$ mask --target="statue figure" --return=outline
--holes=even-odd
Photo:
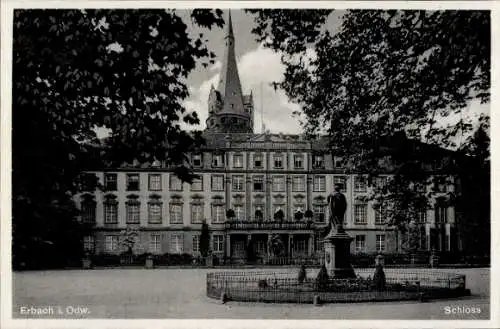
[[[341,184],[335,184],[335,193],[328,196],[327,200],[329,205],[330,211],[330,222],[332,230],[336,229],[338,233],[343,231],[343,226],[344,214],[346,210],[347,206],[347,202],[345,196],[341,192]]]

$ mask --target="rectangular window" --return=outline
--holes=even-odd
[[[264,191],[264,186],[263,177],[254,177],[253,180],[253,191],[261,192]]]
[[[262,168],[263,166],[263,156],[260,154],[255,154],[254,157],[254,168]]]
[[[116,191],[117,189],[117,174],[115,173],[108,173],[110,174],[105,174],[104,179],[105,190],[108,191]]]
[[[118,223],[118,217],[117,215],[118,211],[118,207],[117,203],[105,203],[104,206],[104,223],[107,224],[114,224]]]
[[[96,206],[95,202],[90,201],[92,202],[86,201],[88,202],[83,202],[81,205],[81,212],[82,222],[91,224],[95,223],[96,219]]]
[[[222,205],[212,205],[212,223],[223,223],[225,219],[224,208]]]
[[[182,191],[183,189],[183,185],[182,181],[174,174],[172,172],[169,176],[169,187],[170,191]]]
[[[344,166],[344,162],[342,158],[340,157],[334,157],[334,167],[337,168],[343,168]]]
[[[212,159],[212,167],[219,168],[224,166],[224,156],[221,154],[213,154]]]
[[[148,206],[148,223],[153,224],[163,223],[162,222],[162,203],[157,202],[159,203],[149,203]]]
[[[338,184],[339,185],[341,186],[341,191],[346,191],[346,178],[343,176],[334,176],[333,178],[333,182],[334,186]]]
[[[297,253],[302,254],[306,252],[306,240],[303,239],[293,240],[293,249],[295,253]]]
[[[235,218],[237,221],[241,221],[245,220],[245,216],[244,209],[242,205],[236,205],[235,207],[234,205]]]
[[[243,155],[241,154],[235,154],[233,157],[233,166],[236,168],[242,168],[243,166]]]
[[[366,184],[365,177],[359,175],[354,177],[354,191],[357,192],[362,192],[360,193],[366,192]]]
[[[195,178],[192,180],[191,187],[191,191],[203,191],[203,178],[201,175],[199,178]]]
[[[375,225],[384,225],[386,221],[385,220],[385,208],[380,205],[379,205],[375,207],[374,206],[375,214]]]
[[[182,254],[184,249],[183,250],[184,241],[184,237],[182,233],[171,234],[170,247],[170,249],[171,253],[178,254]]]
[[[365,235],[356,235],[355,240],[355,251],[359,253],[365,252]]]
[[[161,191],[162,189],[161,178],[161,174],[150,174],[148,176],[149,184],[148,184],[150,192],[151,191]]]
[[[385,235],[376,235],[376,250],[379,252],[385,251]]]
[[[95,174],[91,173],[84,173],[86,174],[82,174],[82,190],[85,191],[91,192],[95,190],[96,188],[97,178]]]
[[[224,176],[222,175],[212,175],[211,178],[211,190],[214,191],[224,191]]]
[[[326,177],[324,176],[314,176],[313,185],[313,191],[318,192],[322,192],[326,191]]]
[[[254,244],[254,251],[258,254],[264,254],[266,251],[266,245],[267,245],[266,241],[260,240],[256,240]]]
[[[203,205],[201,204],[192,204],[191,207],[191,223],[201,223],[203,220]]]
[[[193,154],[192,159],[192,160],[193,167],[200,168],[198,167],[202,167],[202,155],[200,154]]]
[[[254,207],[254,217],[256,221],[262,221],[264,216],[264,210],[263,212],[264,206],[263,204],[255,204]]]
[[[193,235],[192,240],[192,248],[194,254],[199,253],[199,247],[200,239],[200,235],[196,234],[198,235]]]
[[[285,177],[283,176],[274,176],[272,179],[273,192],[281,192],[285,191]]]
[[[235,191],[243,191],[244,189],[244,178],[243,176],[239,176],[233,175],[232,178],[232,190]]]
[[[447,191],[447,187],[446,180],[444,177],[440,177],[435,179],[435,183],[437,192],[443,193]]]
[[[294,155],[294,168],[297,169],[303,169],[304,167],[304,157],[301,153],[300,155]]]
[[[314,220],[318,222],[324,222],[325,220],[325,205],[313,205],[313,212]]]
[[[295,192],[304,192],[305,190],[305,178],[302,176],[298,177],[293,177],[292,182],[292,191]]]
[[[317,154],[313,156],[313,168],[320,169],[324,168],[325,166],[324,159],[324,155],[320,154]]]
[[[183,224],[182,213],[182,205],[180,204],[170,204],[170,224]]]
[[[139,191],[140,187],[139,176],[139,174],[127,174],[127,190],[130,191]]]
[[[222,235],[213,235],[213,251],[216,252],[223,252],[224,250],[224,236]]]
[[[119,237],[117,236],[113,236],[107,235],[109,236],[105,236],[105,248],[106,252],[114,252],[118,251],[119,239]]]
[[[374,184],[373,184],[375,187],[380,189],[386,186],[388,182],[388,177],[386,176],[379,177],[381,176],[377,177],[374,177]]]
[[[85,236],[83,237],[84,251],[93,254],[95,251],[95,240],[94,236]]]
[[[355,207],[355,224],[360,225],[366,225],[367,223],[367,205],[365,204],[356,204]]]
[[[161,235],[156,234],[152,234],[150,237],[149,244],[149,252],[154,254],[158,254],[161,253]]]
[[[131,202],[126,204],[126,223],[129,224],[139,224],[140,222],[140,203],[136,202]]]
[[[425,210],[421,210],[423,211],[418,212],[417,222],[420,223],[427,223],[427,211]]]
[[[435,222],[438,224],[442,224],[447,223],[447,207],[443,206],[437,206],[435,209]]]
[[[274,162],[274,168],[281,169],[279,168],[283,168],[283,155],[281,154],[274,154],[273,158]]]

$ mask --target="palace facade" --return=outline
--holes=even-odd
[[[166,165],[144,165],[106,169],[94,173],[105,188],[74,196],[82,211],[82,221],[91,225],[92,230],[84,239],[84,248],[92,253],[119,253],[123,251],[120,241],[122,232],[126,227],[138,227],[140,241],[133,247],[138,254],[143,252],[199,255],[199,243],[202,221],[208,222],[211,238],[211,251],[221,259],[244,259],[250,241],[257,256],[264,260],[273,257],[270,246],[277,237],[282,243],[284,257],[318,257],[322,251],[322,235],[328,224],[327,198],[336,183],[342,184],[348,203],[345,219],[345,229],[353,238],[351,253],[399,252],[401,242],[393,228],[387,227],[382,208],[367,198],[371,188],[362,174],[348,173],[342,160],[332,155],[321,140],[306,140],[302,136],[266,133],[258,134],[253,132],[254,110],[252,95],[243,95],[237,68],[231,19],[230,17],[225,39],[226,48],[218,88],[212,87],[208,101],[209,114],[204,135],[207,144],[199,153],[191,154],[191,164],[199,178],[189,184],[181,182]],[[458,247],[455,230],[455,212],[453,206],[436,198],[435,207],[425,211],[415,220],[420,228],[420,246],[424,251],[433,249],[448,251]],[[454,180],[438,185],[440,195],[444,198],[456,190]],[[387,176],[380,175],[373,184],[383,184]],[[234,211],[234,218],[227,218],[226,212],[230,209]],[[312,218],[305,218],[308,209],[312,212]]]

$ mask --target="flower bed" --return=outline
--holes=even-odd
[[[254,302],[291,303],[312,303],[316,300],[329,303],[349,302],[384,301],[407,300],[420,300],[436,298],[449,298],[467,295],[471,293],[465,287],[465,276],[454,274],[429,271],[418,272],[400,271],[392,269],[386,272],[386,284],[383,289],[378,289],[370,275],[374,273],[372,269],[360,269],[355,273],[359,276],[354,279],[329,279],[328,283],[319,285],[315,278],[306,278],[301,284],[292,273],[235,272],[216,272],[207,274],[207,296],[211,298],[220,299],[223,295],[225,300]]]

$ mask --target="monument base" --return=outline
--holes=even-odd
[[[336,231],[332,229],[328,235],[324,238],[325,258],[325,264],[329,277],[340,278],[355,278],[356,276],[350,262],[350,243],[352,242],[353,238],[348,235],[345,231],[341,230]]]

